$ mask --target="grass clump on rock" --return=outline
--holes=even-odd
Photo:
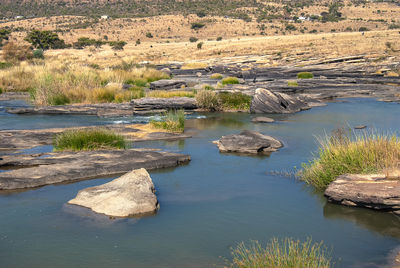
[[[288,86],[292,86],[297,87],[298,86],[298,82],[296,81],[288,81]]]
[[[259,242],[253,241],[248,247],[244,243],[240,243],[237,248],[232,251],[233,259],[231,266],[233,267],[246,268],[261,268],[259,267],[268,268],[301,268],[305,267],[316,268],[327,268],[332,267],[330,254],[320,241],[320,243],[312,243],[311,238],[302,243],[300,241],[287,238],[281,241],[277,239],[272,239],[265,248],[261,246]]]
[[[223,79],[222,78],[221,83],[222,85],[235,84],[239,84],[239,79],[236,77],[227,77]]]
[[[161,90],[153,90],[148,92],[147,92],[146,96],[149,97],[160,98],[164,98],[183,97],[195,98],[195,94],[193,91],[175,90],[177,91]]]
[[[87,151],[91,150],[112,149],[126,149],[127,143],[124,138],[124,137],[110,130],[102,128],[88,128],[86,129],[78,129],[68,130],[56,135],[54,139],[53,147],[55,151]]]
[[[309,72],[300,72],[297,74],[297,78],[300,79],[312,79],[314,77],[313,73]]]
[[[219,73],[213,73],[210,77],[211,79],[215,79],[219,80],[223,78],[223,75]]]
[[[249,110],[250,108],[251,103],[252,99],[251,96],[238,92],[236,93],[232,93],[224,92],[219,94],[219,100],[220,104],[223,109],[232,110]]]
[[[184,131],[185,121],[185,117],[184,110],[177,110],[179,111],[170,110],[168,113],[164,114],[162,121],[157,121],[153,120],[149,123],[155,128],[162,129],[166,130],[170,132],[176,132],[183,133]]]
[[[334,180],[340,175],[349,174],[367,174],[383,172],[397,168],[400,161],[400,139],[394,135],[378,134],[364,132],[363,134],[356,134],[339,129],[335,131],[333,135],[320,140],[320,146],[318,156],[309,162],[302,165],[303,169],[300,173],[301,180],[313,185],[317,188],[323,190]]]

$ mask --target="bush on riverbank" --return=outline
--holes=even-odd
[[[309,72],[300,72],[297,74],[297,78],[300,79],[312,79],[314,77],[313,73]]]
[[[210,111],[214,111],[219,110],[219,102],[218,95],[216,92],[209,90],[204,89],[199,91],[196,96],[196,102],[199,108],[205,109]]]
[[[301,243],[301,242],[287,238],[281,241],[277,239],[272,239],[264,249],[259,242],[253,241],[248,247],[243,243],[239,244],[237,248],[232,251],[233,259],[231,266],[233,267],[246,268],[258,268],[262,267],[267,268],[301,268],[305,267],[322,268],[327,268],[331,267],[331,258],[329,253],[322,243],[312,243],[312,239],[307,239],[306,242]]]
[[[303,164],[303,169],[300,173],[301,180],[313,185],[317,188],[323,190],[335,179],[339,176],[345,174],[364,174],[382,172],[397,168],[400,162],[400,139],[394,135],[369,133],[357,134],[339,129],[330,137],[326,137],[320,140],[320,146],[318,156],[308,163]]]
[[[234,93],[223,92],[218,95],[220,105],[222,109],[229,110],[249,110],[250,108],[251,103],[252,99],[251,96],[246,95],[240,92]]]
[[[47,105],[71,103],[84,103],[113,102],[129,101],[133,98],[144,97],[143,87],[150,82],[162,79],[169,79],[168,75],[160,71],[148,67],[139,68],[134,66],[127,69],[95,69],[90,67],[63,61],[49,61],[38,64],[25,62],[0,71],[0,87],[7,89],[9,91],[29,91],[36,105]],[[134,87],[126,90],[122,88],[123,83],[127,81],[133,81]],[[64,99],[61,102],[53,100]]]
[[[90,150],[113,149],[122,149],[126,148],[127,144],[124,137],[110,130],[105,129],[101,128],[92,128],[90,129],[82,129],[68,130],[56,135],[54,139],[53,145],[55,151],[64,151],[68,150],[75,151]]]
[[[164,115],[162,121],[157,121],[153,120],[149,123],[155,128],[162,129],[166,130],[170,132],[176,132],[183,133],[184,131],[185,121],[185,117],[184,110],[181,110],[175,111],[172,110],[165,114]]]

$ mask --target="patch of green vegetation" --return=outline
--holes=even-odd
[[[360,27],[359,30],[361,32],[370,31],[370,29],[366,27]]]
[[[305,267],[316,268],[328,268],[332,266],[331,261],[330,252],[324,247],[322,242],[318,243],[313,243],[309,237],[305,242],[301,243],[300,241],[287,238],[280,241],[275,238],[269,242],[265,248],[261,246],[259,242],[255,241],[251,242],[248,247],[244,243],[240,243],[236,248],[232,250],[233,260],[230,267],[249,268],[263,267],[268,268],[301,268]]]
[[[394,135],[388,135],[368,133],[357,134],[341,129],[335,130],[332,136],[320,139],[320,146],[318,156],[308,163],[303,164],[303,169],[299,174],[302,180],[322,190],[326,188],[329,184],[339,176],[345,174],[364,174],[380,172],[391,168],[395,168],[399,162],[400,158],[400,140]]]
[[[214,111],[219,110],[219,100],[218,95],[216,92],[209,90],[200,90],[196,95],[196,102],[199,108],[205,109],[210,111]]]
[[[250,108],[251,103],[252,99],[251,96],[238,92],[236,93],[231,93],[223,92],[218,95],[220,105],[223,109],[230,110],[249,110]]]
[[[312,79],[314,77],[313,73],[309,72],[300,72],[297,74],[297,78],[300,79]]]
[[[163,115],[162,121],[157,121],[153,120],[149,122],[153,127],[166,130],[170,132],[176,132],[183,133],[184,131],[185,121],[185,117],[184,110],[177,110],[179,111],[170,110],[169,112]]]
[[[124,149],[127,147],[127,143],[124,138],[124,137],[110,130],[105,129],[101,128],[90,128],[88,129],[80,129],[68,130],[56,135],[53,142],[54,151],[69,151],[67,150],[76,151],[91,150],[114,149]]]
[[[202,89],[207,90],[215,90],[215,88],[214,87],[207,84],[203,85]]]
[[[124,81],[124,84],[137,85],[135,86],[142,87],[147,87],[148,85],[148,81],[145,79],[139,78],[137,79],[129,79]]]
[[[50,31],[33,30],[28,33],[26,39],[25,37],[25,41],[31,43],[33,47],[44,50],[49,49],[62,49],[67,47],[67,46],[63,40],[59,38],[57,33]]]
[[[14,65],[12,63],[6,62],[0,62],[0,71],[2,69],[6,69],[11,67]]]
[[[4,93],[3,92],[3,89],[1,87],[0,89],[0,94]]]
[[[233,84],[239,84],[239,79],[236,77],[227,77],[223,79],[222,78],[221,83],[222,85]]]
[[[294,87],[298,86],[298,82],[296,81],[288,81],[288,86],[296,86]]]
[[[191,23],[191,29],[196,30],[203,28],[205,25],[206,24],[198,22],[195,22]]]
[[[59,94],[55,94],[50,97],[48,103],[49,101],[49,105],[62,105],[69,104],[71,102],[69,98],[65,95],[61,93]]]
[[[213,73],[210,77],[211,79],[215,79],[219,80],[223,78],[223,75],[219,73]]]
[[[189,40],[191,43],[194,43],[198,41],[198,38],[194,37],[190,37]]]
[[[197,42],[197,49],[202,49],[204,43],[203,42],[199,42],[198,44]]]

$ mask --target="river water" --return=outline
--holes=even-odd
[[[358,208],[350,208],[328,203],[321,193],[288,175],[301,167],[301,163],[311,159],[318,146],[316,138],[337,128],[363,125],[380,130],[400,133],[400,104],[379,102],[371,99],[348,99],[292,115],[272,115],[278,122],[270,124],[255,124],[250,122],[253,115],[236,113],[191,114],[186,122],[187,130],[194,133],[194,137],[183,141],[137,142],[132,146],[157,148],[191,155],[192,161],[187,165],[169,169],[149,172],[156,187],[160,208],[156,215],[144,218],[112,219],[94,213],[87,209],[65,204],[81,189],[105,183],[114,178],[101,178],[69,184],[49,186],[17,193],[0,193],[0,267],[216,267],[221,267],[230,256],[230,250],[242,241],[257,240],[264,244],[274,237],[279,238],[290,237],[302,240],[312,236],[313,241],[322,241],[331,251],[337,267],[379,267],[386,264],[388,256],[399,244],[400,234],[400,219],[394,215]],[[23,102],[0,102],[0,129],[33,129],[116,123],[145,122],[149,117],[123,118],[100,118],[88,116],[20,116],[7,114],[3,108],[7,106],[25,105]],[[221,154],[212,142],[222,136],[239,132],[244,129],[253,129],[280,139],[286,146],[270,156],[247,156],[231,154]],[[51,146],[43,146],[33,151],[51,151]]]

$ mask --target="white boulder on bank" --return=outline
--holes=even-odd
[[[155,193],[154,185],[147,170],[142,168],[131,171],[124,175],[105,184],[93,187],[90,187],[79,191],[76,197],[67,203],[89,208],[95,212],[105,214],[109,216],[120,217],[126,217],[136,215],[154,213],[158,208],[158,202]]]

